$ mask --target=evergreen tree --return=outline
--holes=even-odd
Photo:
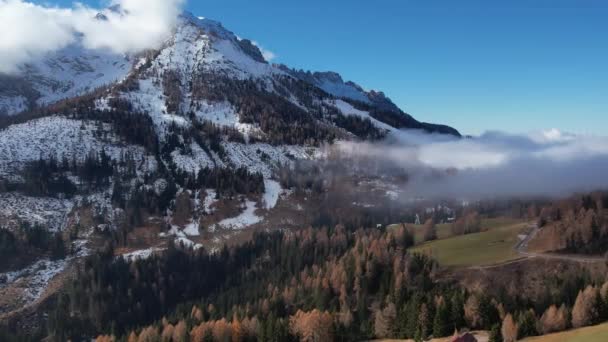
[[[490,331],[489,338],[489,342],[503,342],[500,324],[494,324],[491,329]]]
[[[437,307],[433,323],[433,336],[434,338],[449,336],[453,331],[453,327],[450,323],[450,313],[446,304],[442,303]]]
[[[518,332],[518,338],[523,338],[531,336],[535,336],[538,334],[537,329],[537,320],[536,316],[532,310],[528,310],[519,313],[517,320]]]
[[[453,295],[451,299],[451,303],[450,320],[455,330],[458,330],[466,325],[464,311],[464,300],[462,292],[456,291]]]

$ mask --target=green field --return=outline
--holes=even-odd
[[[518,241],[518,234],[528,225],[524,222],[508,219],[494,219],[492,220],[485,220],[482,225],[487,231],[479,233],[446,238],[418,245],[410,250],[412,252],[430,255],[436,259],[441,265],[448,266],[479,266],[495,264],[515,259],[519,257],[514,247]]]
[[[608,341],[608,323],[600,325],[573,330],[542,336],[524,339],[523,341],[532,342],[603,342]]]

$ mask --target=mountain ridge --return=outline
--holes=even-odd
[[[177,69],[181,74],[180,84],[171,85],[183,88],[193,81],[188,75],[207,72],[239,81],[255,79],[266,91],[273,92],[276,83],[282,83],[284,77],[290,77],[304,82],[324,92],[331,98],[357,101],[382,111],[392,112],[408,117],[398,128],[411,128],[456,135],[460,133],[441,125],[429,125],[415,120],[403,112],[381,92],[371,91],[367,92],[354,82],[344,82],[340,74],[332,72],[306,72],[293,70],[283,65],[271,64],[265,60],[260,50],[250,40],[240,38],[217,21],[199,18],[188,12],[184,12],[171,36],[159,49],[130,56],[122,56],[102,51],[87,50],[74,44],[43,59],[23,66],[19,75],[6,75],[0,78],[0,113],[13,114],[46,106],[61,100],[85,94],[105,85],[111,88],[120,87],[147,63],[156,63],[156,69],[159,73]],[[292,94],[286,94],[289,101],[303,102]],[[141,57],[156,54],[157,58]],[[182,103],[186,109],[189,103]],[[411,121],[412,125],[404,122]]]

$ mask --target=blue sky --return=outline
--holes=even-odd
[[[378,0],[374,1],[334,0],[281,1],[277,0],[189,0],[186,8],[195,14],[217,20],[239,35],[256,41],[277,55],[276,61],[293,67],[314,70],[333,70],[369,89],[383,90],[400,107],[420,120],[449,124],[468,134],[477,134],[489,129],[522,132],[552,128],[573,132],[605,135],[608,127],[608,1],[572,0],[512,0],[508,1],[454,0]],[[97,6],[101,2],[92,0],[86,3]],[[67,6],[71,1],[54,2]]]

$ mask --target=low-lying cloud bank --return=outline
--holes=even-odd
[[[380,164],[385,163],[407,169],[412,176],[408,186],[408,193],[421,196],[463,196],[472,197],[562,195],[580,191],[589,191],[608,188],[608,137],[586,136],[567,134],[555,130],[525,135],[516,135],[499,132],[488,132],[479,137],[464,139],[458,139],[442,135],[425,134],[417,131],[403,131],[392,135],[392,142],[388,144],[354,143],[340,143],[340,148],[343,152],[375,160]]]
[[[48,7],[21,0],[0,0],[0,68],[0,72],[9,73],[17,71],[18,67],[47,53],[61,49],[75,42],[80,42],[88,49],[105,49],[118,53],[127,53],[155,47],[165,39],[175,24],[185,0],[111,0],[111,7],[104,9],[95,9],[78,3],[71,8]]]

